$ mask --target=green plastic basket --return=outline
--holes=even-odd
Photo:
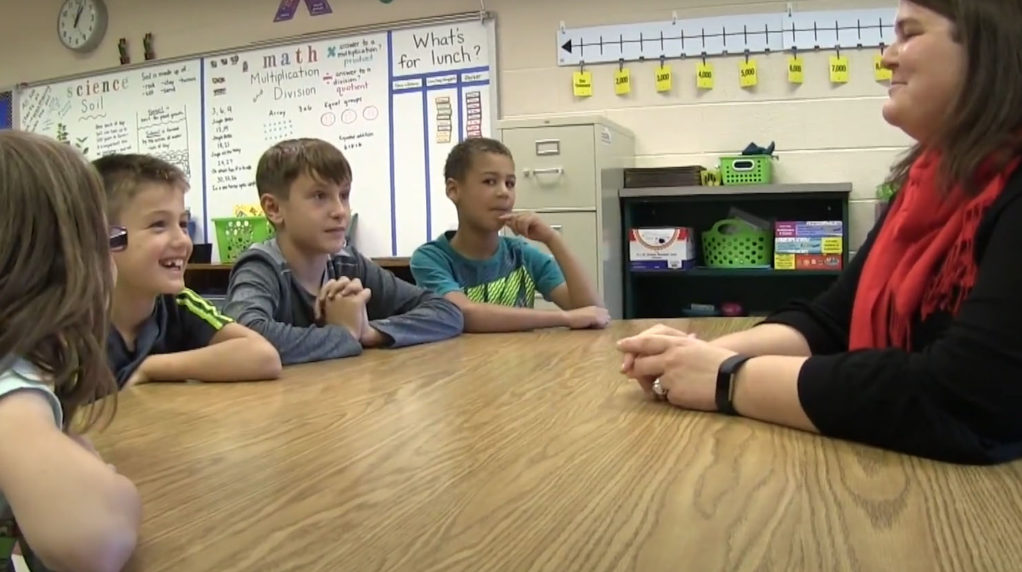
[[[772,167],[772,157],[765,155],[750,155],[746,156],[728,156],[720,158],[721,181],[723,185],[770,184],[773,176]]]
[[[215,227],[220,263],[233,263],[243,251],[253,244],[269,239],[275,234],[272,226],[266,217],[226,217],[212,219]]]
[[[772,231],[757,228],[742,219],[725,219],[718,222],[709,230],[702,233],[702,245],[704,264],[709,267],[720,268],[738,268],[767,267],[771,266],[773,242]]]

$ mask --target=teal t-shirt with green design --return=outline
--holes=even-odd
[[[440,296],[455,291],[461,291],[473,302],[495,304],[512,307],[533,308],[536,291],[546,299],[550,301],[550,293],[565,281],[563,274],[555,259],[519,237],[500,237],[497,253],[485,260],[474,260],[463,257],[451,247],[450,242],[456,231],[447,231],[436,239],[421,246],[413,253],[409,264],[417,285]]]

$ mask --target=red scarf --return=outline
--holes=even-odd
[[[864,264],[857,288],[852,312],[849,344],[850,350],[895,347],[911,352],[911,324],[917,316],[924,320],[936,311],[948,311],[954,316],[974,285],[977,273],[973,244],[982,217],[1002,191],[1018,160],[1012,161],[1006,169],[988,179],[980,194],[970,198],[955,187],[947,197],[941,193],[938,183],[940,161],[934,152],[925,152],[912,164],[905,184],[894,200]]]

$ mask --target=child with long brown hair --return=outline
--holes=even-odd
[[[114,279],[110,252],[127,244],[124,229],[108,227],[104,211],[105,198],[100,178],[83,156],[69,146],[41,136],[17,131],[0,131],[0,519],[14,518],[25,542],[46,567],[59,570],[120,570],[135,548],[141,514],[140,497],[133,483],[102,460],[86,439],[71,430],[85,430],[112,413],[116,389],[104,352],[109,303]]]

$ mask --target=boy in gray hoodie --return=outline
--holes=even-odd
[[[284,365],[356,356],[369,347],[400,347],[448,339],[463,332],[463,315],[455,304],[399,279],[346,244],[346,234],[350,220],[351,167],[341,151],[329,143],[318,139],[298,139],[279,142],[264,153],[257,166],[256,183],[264,213],[276,229],[276,237],[248,248],[235,263],[231,273],[224,313],[268,339],[278,350]]]

